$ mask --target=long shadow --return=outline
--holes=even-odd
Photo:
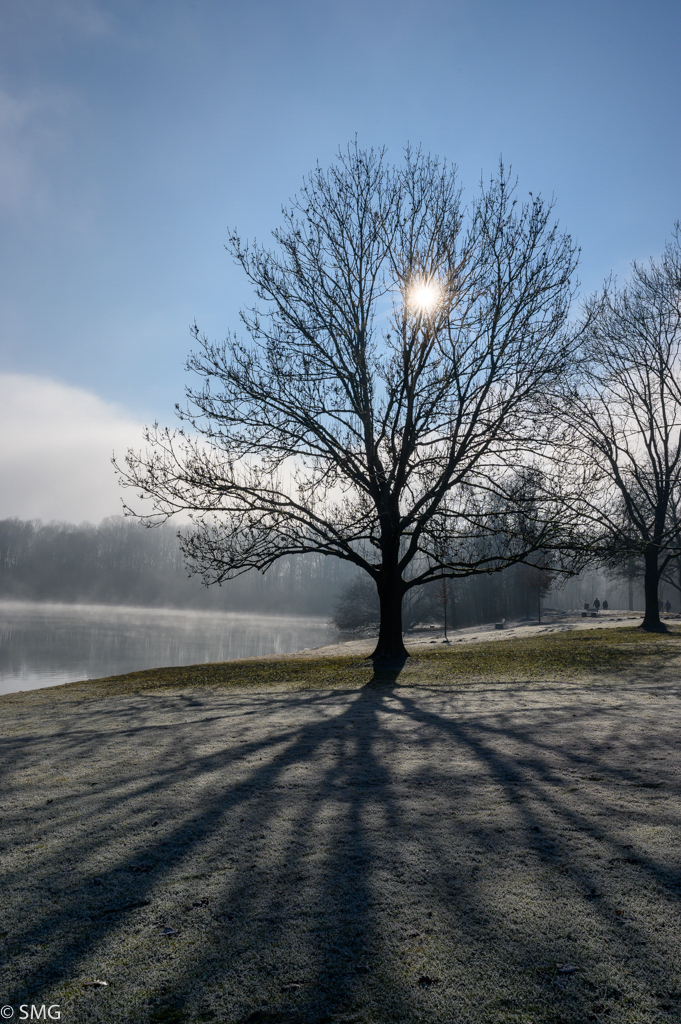
[[[419,721],[443,732],[460,748],[468,749],[478,764],[486,767],[490,782],[504,790],[507,801],[516,806],[519,823],[524,830],[526,850],[539,862],[556,867],[567,876],[576,896],[585,900],[604,931],[622,940],[623,895],[642,881],[670,907],[677,911],[681,888],[681,874],[677,867],[671,868],[615,834],[615,826],[622,825],[609,802],[592,800],[590,806],[577,809],[565,800],[564,779],[548,766],[547,758],[555,752],[546,736],[534,736],[534,730],[519,728],[505,716],[497,722],[476,718],[467,723],[441,717],[419,707],[417,701],[401,697],[401,702],[411,721]],[[604,774],[585,778],[608,784],[655,788],[662,783],[642,781],[640,768],[616,767],[604,762],[601,750],[588,756],[562,751],[564,761],[584,770],[598,770]],[[610,884],[604,884],[603,870],[595,870],[588,855],[581,856],[564,841],[567,830],[600,845],[600,850],[610,855],[606,867],[629,867],[625,882],[614,873]],[[651,961],[660,964],[669,953],[641,921],[624,919],[629,928],[627,945],[647,944]],[[470,829],[471,837],[493,849],[495,844],[488,825]],[[507,745],[510,739],[522,750],[522,758],[499,751],[500,741]],[[678,809],[662,824],[679,826]],[[681,992],[672,993],[681,1008]],[[523,797],[533,799],[533,810]],[[665,975],[660,971],[660,985],[664,985]],[[484,902],[477,892],[478,908]],[[599,819],[603,816],[610,818],[607,823]]]
[[[93,912],[83,905],[83,885],[66,899],[57,911],[13,936],[14,946],[32,946],[48,934],[53,937],[51,957],[43,957],[20,988],[10,992],[10,1000],[19,1001],[29,991],[33,993],[54,982],[70,977],[96,938],[99,943],[136,904],[143,905],[159,884],[161,873],[167,877],[176,865],[181,865],[197,847],[206,842],[230,813],[244,808],[248,817],[246,830],[262,830],[269,815],[265,801],[253,804],[253,792],[270,791],[286,768],[304,762],[314,748],[333,738],[333,730],[337,723],[326,723],[313,734],[306,730],[239,784],[232,786],[210,802],[192,819],[154,843],[148,844],[144,852],[144,867],[163,866],[159,870],[142,874],[135,879],[135,893],[132,902],[129,891]],[[361,936],[363,930],[357,909],[365,906],[367,901],[361,898],[361,869],[366,859],[355,815],[350,815],[345,843],[349,846],[349,862],[354,864],[352,916],[356,935]],[[254,901],[256,875],[248,876],[235,887],[217,910],[217,917],[248,917]],[[244,743],[234,756],[223,755],[194,759],[189,774],[196,777],[219,767],[229,769],[234,761],[281,744],[280,738],[269,743]],[[177,776],[176,764],[157,772],[153,782],[135,788],[135,797],[144,799],[155,796]],[[94,829],[88,842],[82,844],[78,852],[80,859],[88,859],[103,843],[101,831]],[[322,795],[326,794],[338,775],[346,771],[344,760],[334,766],[322,783]],[[104,813],[126,799],[111,793],[101,804]],[[127,866],[120,862],[98,879],[104,885]],[[309,823],[302,814],[295,830],[305,836]],[[93,752],[83,747],[81,735],[80,756],[87,756]],[[288,701],[295,713],[301,701]],[[126,740],[141,730],[136,728],[127,732]],[[71,818],[76,819],[81,812],[76,807]],[[355,810],[359,788],[355,787]],[[72,739],[67,746],[73,755]]]
[[[213,1018],[221,1005],[229,1021],[405,1020],[425,1019],[480,1020],[513,1007],[484,1007],[485,970],[507,975],[509,993],[526,1011],[539,991],[565,1020],[587,1020],[604,1007],[617,1020],[619,997],[600,992],[599,983],[549,972],[547,943],[534,928],[512,926],[502,908],[520,914],[516,897],[499,898],[487,865],[510,855],[529,858],[545,881],[583,901],[590,919],[626,959],[643,942],[653,963],[672,953],[659,936],[635,921],[624,929],[618,918],[620,896],[603,886],[603,871],[569,845],[567,835],[577,835],[620,860],[614,871],[647,881],[676,910],[679,878],[643,850],[630,851],[617,834],[611,799],[570,795],[561,777],[566,771],[602,774],[613,786],[640,782],[640,769],[608,764],[600,747],[562,749],[557,727],[575,727],[573,704],[538,710],[529,724],[489,706],[455,709],[468,700],[463,689],[416,692],[398,687],[404,664],[379,662],[363,690],[275,695],[222,695],[201,701],[174,698],[151,708],[145,699],[102,708],[100,728],[75,726],[55,736],[59,764],[93,761],[102,742],[115,743],[123,758],[115,784],[56,803],[63,838],[52,856],[39,858],[37,885],[58,887],[76,828],[82,828],[72,853],[83,866],[80,877],[56,908],[35,915],[11,934],[13,949],[35,949],[4,998],[11,1005],[32,1000],[77,976],[95,952],[138,925],[138,915],[157,914],[145,927],[172,925],[174,934],[159,939],[173,955],[172,971],[155,970],[146,994],[134,997],[136,1020],[178,1022]],[[182,886],[182,873],[200,868],[211,882],[195,881],[197,899],[184,909],[156,911],[160,891]],[[31,768],[44,757],[44,744],[30,735],[5,743],[5,764],[16,774],[17,758]],[[135,854],[111,859],[110,823],[140,820]],[[197,806],[161,828],[152,821],[160,804],[177,804],[177,787],[202,793]],[[521,838],[497,831],[492,813],[480,816],[483,789],[512,811]],[[479,1007],[457,1003],[465,975],[480,974]],[[142,741],[154,751],[142,776],[122,756]],[[91,1002],[69,1012],[69,1021],[90,1019]],[[262,719],[277,712],[290,720],[263,728]],[[92,806],[97,813],[84,835],[81,822]],[[182,946],[186,933],[202,955]],[[8,884],[25,885],[24,868]],[[553,1020],[548,1003],[537,1020]],[[216,749],[200,752],[207,736]],[[165,706],[170,723],[157,722]],[[95,865],[109,855],[106,871]]]

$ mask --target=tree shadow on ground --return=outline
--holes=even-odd
[[[399,686],[404,664],[381,664],[362,690],[323,692],[144,695],[65,708],[41,727],[3,741],[4,794],[16,804],[3,821],[14,843],[7,873],[9,962],[3,988],[8,1005],[60,998],[68,1021],[236,1022],[407,1021],[415,1020],[564,1022],[658,1020],[681,1008],[681,984],[677,969],[679,874],[670,854],[679,827],[678,787],[670,772],[680,707],[674,698],[648,723],[651,695],[622,696],[555,685],[410,689]],[[60,782],[50,805],[38,801],[53,770]],[[108,990],[82,989],[82,981],[109,973]]]

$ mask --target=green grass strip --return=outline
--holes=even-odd
[[[160,691],[200,687],[246,689],[314,689],[359,688],[371,684],[440,685],[468,680],[500,682],[542,678],[574,678],[586,675],[619,674],[643,666],[664,668],[681,655],[681,629],[662,634],[645,633],[637,627],[623,627],[566,631],[525,637],[456,644],[418,652],[398,671],[391,667],[375,669],[369,658],[354,656],[285,656],[153,669],[3,696],[2,701],[35,701],[105,697],[153,690]]]

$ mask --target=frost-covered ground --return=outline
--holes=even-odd
[[[62,1022],[215,1022],[428,1021],[534,1024],[677,1021],[681,1019],[680,784],[681,703],[678,670],[668,666],[625,678],[578,682],[469,683],[427,687],[388,686],[326,691],[201,689],[53,700],[48,690],[2,698],[2,851],[0,1003],[18,1010],[19,1004],[59,1006]]]

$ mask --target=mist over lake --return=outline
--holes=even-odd
[[[0,605],[0,694],[157,667],[184,665],[291,652],[332,642],[336,635],[326,618],[249,613],[166,609],[137,607],[2,601]]]

